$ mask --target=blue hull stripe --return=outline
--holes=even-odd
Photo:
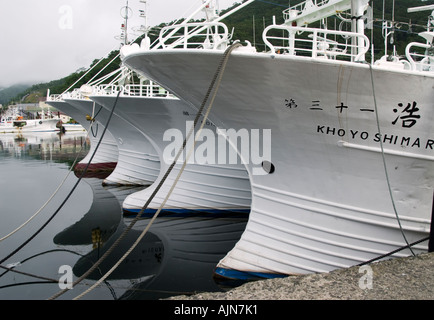
[[[238,280],[249,281],[254,280],[265,279],[282,278],[287,277],[287,275],[281,274],[266,273],[252,272],[246,272],[230,269],[220,268],[216,268],[214,272],[215,272],[215,275],[225,278],[229,280]]]
[[[190,209],[178,209],[172,208],[170,209],[162,209],[159,214],[159,217],[189,217],[193,216],[198,217],[237,217],[244,218],[248,217],[250,212],[250,208],[242,209],[210,209],[206,208]],[[127,209],[123,208],[123,214],[127,216],[136,215],[140,213],[142,209]],[[157,211],[157,209],[150,208],[143,211],[142,217],[152,217]]]

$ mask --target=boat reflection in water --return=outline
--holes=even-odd
[[[84,126],[88,132],[88,136],[90,141],[90,149],[86,157],[76,164],[73,171],[77,174],[81,174],[86,169],[87,172],[93,172],[96,174],[100,174],[105,173],[110,174],[116,167],[118,159],[118,150],[116,142],[110,131],[106,130],[102,124],[95,119],[91,127],[90,125],[90,120],[86,119],[86,115],[94,114],[87,110],[77,108],[62,100],[57,96],[48,96],[47,103],[52,106],[70,116]],[[67,127],[66,132],[70,133],[70,127]],[[92,158],[91,164],[89,163]]]
[[[83,158],[88,153],[90,144],[85,134],[81,132],[62,133],[58,132],[39,132],[35,133],[29,132],[24,133],[14,133],[0,134],[0,149],[4,154],[20,158],[21,157],[25,157],[36,158],[40,160],[52,160],[54,161],[73,160],[75,156]]]
[[[95,178],[86,178],[81,180],[89,185],[93,193],[93,201],[87,213],[77,222],[56,235],[52,241],[57,245],[87,245],[92,244],[92,234],[98,233],[101,242],[106,242],[114,233],[121,220],[119,201],[113,196],[113,194],[104,189],[101,184],[101,179]]]
[[[113,290],[114,299],[157,299],[180,294],[188,294],[200,291],[218,291],[222,290],[213,279],[213,272],[219,260],[229,252],[242,235],[248,218],[206,218],[192,215],[187,217],[171,217],[157,218],[139,244],[104,282]],[[58,245],[68,246],[75,245],[92,245],[92,250],[80,258],[73,267],[74,276],[79,277],[86,273],[92,266],[113,244],[125,230],[132,220],[122,217],[122,203],[125,197],[143,187],[113,186],[102,186],[100,179],[82,179],[92,187],[94,198],[92,206],[83,218],[55,236],[53,241]],[[149,223],[150,219],[145,218],[137,221],[133,227],[96,269],[85,280],[99,280],[125,253],[129,249]],[[78,294],[74,289],[74,295]]]

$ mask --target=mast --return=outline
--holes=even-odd
[[[144,9],[143,10],[139,10],[140,14],[140,17],[144,19],[144,24],[140,27],[139,31],[143,33],[144,37],[141,42],[141,47],[146,49],[147,50],[149,49],[151,45],[151,41],[149,37],[149,35],[150,27],[148,26],[147,13],[147,0],[140,0],[140,3],[143,3],[144,7]]]
[[[365,0],[352,0],[351,3],[352,28],[352,31],[359,34],[364,35],[364,28],[365,30],[364,21],[364,14],[369,5],[369,1]],[[358,53],[363,52],[364,46],[363,39],[359,36],[356,44]],[[361,58],[362,61],[366,59],[363,55]]]
[[[308,0],[288,8],[283,12],[286,26],[287,25],[300,27],[310,25],[309,24],[342,12],[344,11],[351,10],[352,32],[364,35],[364,15],[369,6],[369,0],[330,0],[326,1],[322,0]],[[364,50],[364,42],[362,38],[358,36],[358,40],[352,40],[358,43],[353,43],[352,50],[353,50],[352,54],[355,56]],[[365,56],[360,56],[363,61]],[[290,35],[289,41],[291,41],[292,36]]]
[[[130,11],[128,0],[127,0],[126,5],[127,6],[122,7],[121,10],[121,16],[124,20],[124,22],[122,25],[122,30],[123,34],[121,34],[121,40],[122,38],[124,39],[124,43],[125,45],[129,44],[128,39],[128,22]]]

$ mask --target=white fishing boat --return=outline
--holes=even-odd
[[[46,103],[63,112],[82,124],[89,124],[87,129],[91,131],[88,135],[90,142],[90,148],[88,153],[74,168],[74,172],[80,175],[87,166],[87,173],[92,174],[99,173],[103,174],[111,173],[116,167],[118,159],[118,152],[117,143],[109,130],[102,137],[103,128],[102,124],[96,122],[90,128],[90,122],[85,118],[89,111],[79,109],[64,101],[60,95],[50,95],[48,94]],[[66,129],[66,132],[77,130]],[[98,150],[96,148],[99,142]]]
[[[136,214],[140,212],[165,175],[174,160],[166,154],[168,150],[176,152],[182,146],[182,141],[174,151],[170,146],[173,142],[170,136],[164,139],[165,135],[172,130],[183,134],[181,139],[185,138],[194,120],[196,113],[194,109],[159,86],[151,83],[133,85],[117,86],[103,86],[96,89],[90,98],[97,103],[105,107],[107,112],[115,106],[115,115],[123,121],[115,121],[110,124],[111,130],[120,134],[127,129],[135,128],[138,136],[145,137],[151,142],[158,154],[160,162],[160,172],[158,177],[150,187],[130,195],[123,201],[123,210],[125,214]],[[188,162],[172,193],[166,203],[165,199],[176,179],[184,162],[179,160],[152,201],[143,212],[143,215],[153,215],[164,202],[164,207],[159,215],[182,216],[186,215],[225,216],[244,216],[249,213],[251,199],[249,178],[246,170],[239,160],[237,164],[219,164],[214,154],[211,164],[200,164],[197,156],[195,160]],[[204,128],[209,132],[215,134],[216,127],[209,121],[204,124]],[[196,144],[195,149],[195,154],[199,155],[201,144]],[[201,134],[198,139],[202,140],[207,139],[207,135]],[[217,145],[219,141],[215,140],[213,144]],[[184,153],[184,160],[188,153]]]
[[[106,84],[96,81],[94,85],[86,85],[81,88],[83,103],[90,103],[89,97],[99,106],[103,106],[105,110],[99,111],[100,116],[108,121],[108,115],[113,111],[109,126],[110,130],[120,143],[120,162],[124,146],[128,146],[130,153],[125,155],[124,166],[129,168],[132,178],[137,178],[145,174],[152,174],[152,185],[141,191],[133,194],[126,198],[123,204],[124,214],[136,214],[140,212],[151,195],[155,191],[170,165],[172,160],[164,154],[167,148],[171,143],[162,138],[166,132],[172,130],[178,130],[182,135],[180,143],[186,137],[188,126],[195,119],[195,111],[182,101],[172,95],[156,84],[148,83],[143,79],[136,83],[132,82],[138,77],[125,67],[121,67],[113,82]],[[164,200],[177,176],[182,165],[182,161],[178,162],[164,184],[158,191],[157,195],[142,214],[152,216],[165,201],[163,210],[160,214],[173,216],[198,214],[209,216],[245,216],[250,210],[251,197],[250,192],[250,185],[247,172],[241,163],[233,165],[219,165],[215,159],[215,163],[202,165],[190,162],[167,202]],[[140,166],[132,161],[132,154],[137,155],[141,150],[148,150],[148,157],[146,166]],[[149,30],[145,23],[140,29],[146,34],[145,42],[149,42],[148,34]],[[205,124],[206,130],[212,130],[215,135],[215,126],[209,122]],[[122,165],[119,161],[115,172],[104,181],[114,180],[113,176]],[[144,9],[140,15],[146,19],[146,14]],[[74,100],[66,100],[74,105]]]
[[[27,119],[20,115],[17,108],[11,108],[5,114],[1,116],[0,123],[0,133],[9,133],[32,132],[41,132],[60,131],[58,126],[59,118],[47,118],[43,117],[40,119]]]
[[[432,128],[434,92],[434,70],[432,16],[427,31],[421,33],[420,41],[409,43],[403,57],[387,53],[384,59],[367,61],[371,41],[365,34],[365,15],[369,7],[367,0],[308,0],[284,11],[285,23],[281,25],[274,24],[264,29],[263,38],[267,46],[267,52],[259,52],[249,44],[230,48],[228,59],[220,71],[221,78],[209,118],[218,127],[238,130],[271,129],[271,156],[263,175],[254,173],[255,163],[246,163],[252,189],[252,203],[249,221],[241,239],[219,264],[216,272],[222,276],[235,277],[242,273],[268,277],[328,271],[360,264],[427,237],[430,231],[434,181],[434,133]],[[187,35],[169,43],[170,30],[163,28],[159,43],[152,48],[135,44],[122,48],[123,63],[146,77],[157,82],[198,109],[201,104],[229,44],[227,28],[217,19],[202,26],[204,30],[222,30],[217,41],[215,31],[202,48],[195,48],[188,43],[196,41],[186,23],[176,26]],[[308,24],[334,15],[344,18],[343,12],[350,12],[351,31],[311,28]],[[412,246],[413,254],[427,251],[427,241]],[[407,256],[412,253],[407,249],[397,252],[393,256]]]
[[[118,157],[116,166],[109,176],[104,179],[103,183],[107,185],[151,185],[159,175],[160,169],[159,157],[151,143],[147,140],[145,136],[137,134],[137,130],[129,125],[115,114],[110,117],[111,111],[109,111],[85,97],[80,92],[76,90],[69,97],[64,99],[68,103],[82,110],[85,110],[87,115],[93,115],[93,119],[98,121],[97,129],[101,135],[106,126],[116,141],[118,153]]]
[[[116,56],[90,80],[79,88],[71,89],[88,74],[91,70],[97,66],[99,62],[95,64],[78,80],[60,95],[60,99],[81,112],[81,116],[86,116],[87,121],[93,121],[91,133],[95,139],[94,147],[103,138],[102,142],[108,138],[112,147],[115,143],[117,153],[111,153],[112,156],[116,155],[116,163],[110,175],[104,179],[103,184],[108,185],[130,185],[147,186],[152,184],[158,176],[160,171],[160,167],[159,158],[153,146],[148,139],[133,127],[129,126],[122,118],[111,112],[112,108],[108,110],[97,104],[88,98],[96,86],[124,81],[125,67],[118,68],[114,71],[97,78],[100,73],[118,57]],[[128,31],[126,26],[129,16],[130,9],[127,0],[127,5],[121,9],[124,18],[124,22],[121,27],[122,33],[118,38],[121,42],[121,44],[128,43]],[[82,169],[87,166],[87,159],[83,159],[80,165]],[[139,1],[142,3],[146,5],[146,1]],[[89,156],[93,154],[92,149]]]

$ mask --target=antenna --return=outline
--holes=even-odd
[[[130,8],[128,4],[128,0],[127,0],[126,5],[127,6],[122,7],[120,11],[121,16],[125,21],[123,25],[122,26],[122,32],[124,32],[124,34],[121,34],[121,38],[123,36],[125,40],[125,44],[128,44],[128,20],[130,17],[132,13],[132,9]]]
[[[140,9],[139,11],[140,13],[140,17],[144,19],[144,25],[141,25],[141,27],[139,29],[140,32],[147,34],[149,31],[148,21],[147,16],[147,0],[140,0],[140,3],[143,3],[144,7],[144,9]]]

